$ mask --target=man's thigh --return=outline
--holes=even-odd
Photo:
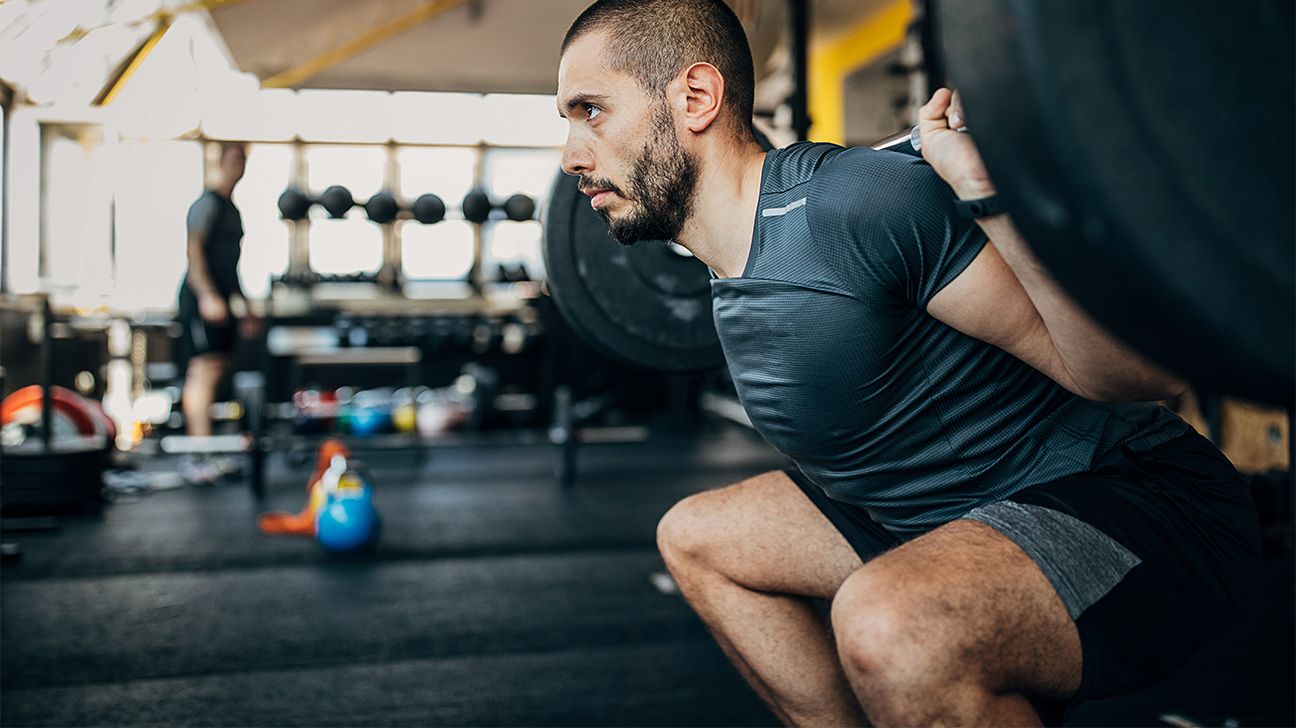
[[[1011,540],[981,522],[958,520],[924,534],[869,562],[843,585],[833,615],[835,629],[849,631],[855,619],[869,624],[865,632],[881,637],[878,658],[922,671],[924,680],[951,685],[972,683],[997,692],[1021,692],[1035,697],[1068,698],[1079,688],[1082,667],[1080,643],[1076,627],[1049,580],[1031,558]]]
[[[703,562],[704,566],[749,589],[830,599],[844,580],[863,563],[856,550],[786,473],[774,470],[727,487],[692,495],[675,506],[661,521],[658,540],[668,563],[680,556]]]

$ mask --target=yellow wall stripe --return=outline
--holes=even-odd
[[[861,23],[845,35],[811,49],[808,72],[810,117],[812,121],[810,139],[841,144],[845,142],[844,83],[850,73],[902,43],[913,14],[911,0],[896,0]]]

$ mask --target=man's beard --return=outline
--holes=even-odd
[[[671,241],[676,239],[690,215],[697,178],[697,161],[679,143],[668,108],[662,103],[653,110],[653,124],[656,133],[646,142],[642,153],[632,166],[629,183],[631,209],[619,219],[613,219],[605,209],[598,210],[613,236],[621,243],[628,246],[643,240]]]

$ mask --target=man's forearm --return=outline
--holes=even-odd
[[[1072,390],[1091,399],[1160,399],[1183,392],[1184,383],[1142,359],[1095,322],[1068,297],[1041,266],[1007,215],[1001,214],[977,220],[1024,289],[1043,322]],[[918,113],[923,157],[964,201],[994,196],[996,189],[970,135],[957,132],[967,130],[959,97],[946,89],[938,89]]]
[[[1002,257],[1017,277],[1038,311],[1061,358],[1077,386],[1088,398],[1100,400],[1161,399],[1179,394],[1186,388],[1184,382],[1143,359],[1098,324],[1066,294],[1043,267],[1018,232],[1008,215],[1001,214],[977,220]]]

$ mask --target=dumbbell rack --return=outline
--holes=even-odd
[[[530,350],[543,338],[545,327],[527,299],[490,299],[464,286],[456,297],[424,299],[421,316],[410,314],[419,304],[386,291],[376,299],[332,304],[340,307],[329,317],[317,299],[298,300],[294,311],[276,301],[278,293],[309,297],[309,290],[293,280],[277,281],[265,303],[261,338],[258,344],[260,370],[256,387],[244,390],[243,397],[259,401],[246,403],[247,427],[253,445],[249,449],[252,491],[259,495],[264,491],[266,456],[270,450],[285,451],[318,443],[324,436],[286,434],[281,426],[292,416],[286,405],[268,401],[266,391],[273,391],[287,368],[287,386],[290,391],[303,383],[300,373],[302,366],[388,366],[401,368],[406,385],[421,384],[421,365],[429,357],[509,356]],[[368,449],[420,451],[456,438],[426,438],[412,432],[365,437],[363,447]],[[293,344],[295,334],[313,331],[313,341]],[[333,338],[332,342],[321,342],[321,333]]]
[[[309,210],[317,204],[325,210],[331,219],[342,219],[356,206],[363,208],[369,220],[381,226],[383,231],[383,264],[374,278],[376,282],[397,291],[402,283],[399,237],[393,225],[398,219],[411,219],[425,225],[436,224],[446,219],[447,209],[443,199],[432,193],[426,193],[409,202],[402,202],[390,191],[382,190],[362,204],[356,201],[349,190],[339,185],[331,185],[317,197],[312,197],[297,187],[289,186],[280,196],[277,203],[282,218],[293,224],[293,238],[288,269],[285,278],[305,283],[320,277],[309,270],[309,261],[303,252],[307,249],[304,224],[309,220]],[[516,193],[501,202],[492,201],[484,190],[474,188],[468,192],[459,206],[458,213],[461,219],[480,225],[492,219],[505,219],[516,222],[532,220],[536,215],[536,202],[526,194]],[[481,263],[480,237],[478,235],[472,269],[467,277],[470,283],[480,289]]]

